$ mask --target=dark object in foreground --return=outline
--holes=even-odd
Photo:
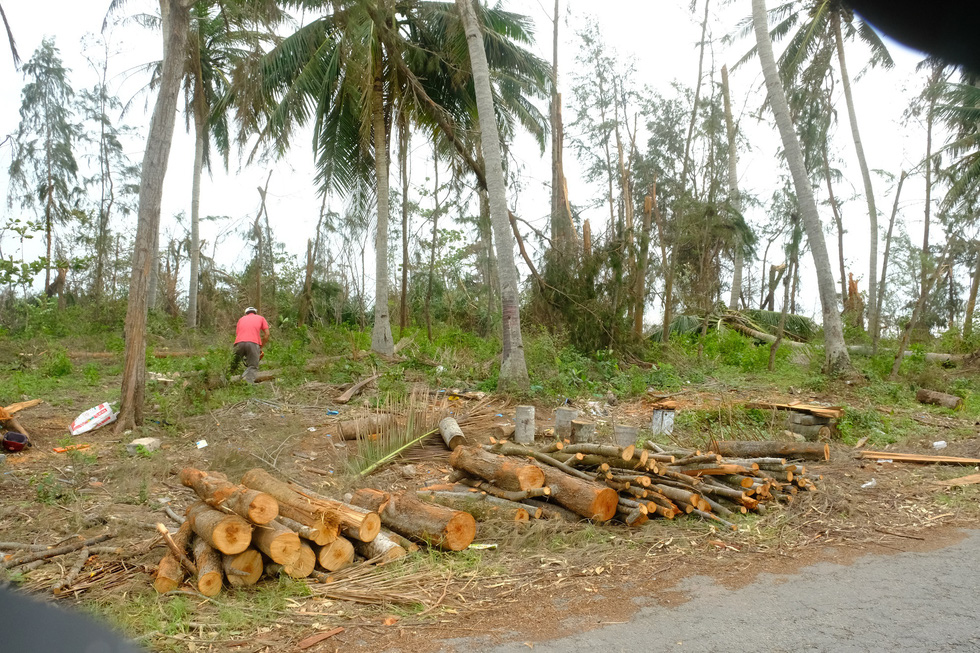
[[[107,653],[139,653],[143,650],[86,616],[35,600],[23,594],[0,587],[0,613],[4,618],[0,648],[5,653],[61,653],[97,651]]]
[[[980,4],[974,0],[939,0],[926,5],[908,0],[851,0],[848,4],[876,28],[906,45],[923,51],[954,63],[959,63],[976,73],[980,73],[980,43],[976,36],[976,28],[980,21]]]

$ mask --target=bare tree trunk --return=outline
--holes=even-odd
[[[513,256],[513,242],[510,230],[499,135],[496,122],[487,61],[481,32],[471,0],[456,0],[466,33],[475,88],[483,154],[485,164],[491,217],[497,251],[502,310],[503,349],[497,390],[504,391],[526,391],[530,385],[526,365],[520,324],[518,278]]]
[[[788,165],[793,177],[802,216],[818,278],[818,288],[822,307],[825,342],[825,372],[834,375],[851,371],[851,365],[843,334],[843,328],[837,304],[836,290],[820,219],[797,135],[794,128],[784,90],[781,85],[769,35],[766,13],[765,0],[752,0],[753,20],[760,58],[772,109],[781,136]]]
[[[645,197],[644,205],[643,226],[639,241],[639,250],[636,274],[634,321],[633,332],[636,338],[643,338],[643,322],[646,292],[646,276],[649,253],[653,209],[656,203],[656,186],[652,185],[651,194]]]
[[[303,291],[300,304],[298,319],[298,325],[301,326],[305,325],[309,316],[311,302],[312,284],[315,260],[314,255],[314,244],[312,240],[308,238],[307,259]]]
[[[120,410],[115,431],[119,434],[141,425],[145,388],[145,363],[148,278],[151,266],[153,233],[159,233],[160,205],[176,115],[177,100],[190,21],[189,12],[190,0],[160,0],[164,46],[159,92],[151,121],[142,168],[137,230],[125,325],[125,347]]]
[[[784,292],[783,303],[775,342],[771,345],[768,363],[768,371],[774,371],[775,361],[778,349],[783,340],[787,315],[789,305],[790,283],[794,264],[790,263],[790,273],[783,278]]]
[[[700,42],[699,63],[691,116],[687,133],[681,179],[681,197],[686,193],[690,158],[690,149],[697,115],[702,83],[704,55],[706,43],[706,34],[709,11],[710,0],[705,0],[704,15]],[[665,343],[669,340],[670,324],[673,318],[674,251],[671,255],[671,263],[668,267],[664,295],[664,321],[661,341]],[[681,214],[674,218],[676,222],[680,222]]]
[[[438,148],[434,147],[433,151],[434,187],[433,195],[434,203],[432,234],[427,286],[424,309],[428,340],[431,342],[433,338],[432,334],[431,315],[430,310],[434,272],[435,255],[437,242],[438,230],[438,220],[440,212],[439,191],[438,162]]]
[[[968,300],[965,311],[963,331],[963,340],[971,339],[973,326],[973,319],[978,291],[980,288],[980,245],[975,246],[975,268],[973,276]]]
[[[877,305],[878,225],[878,218],[873,188],[870,173],[864,152],[859,130],[845,58],[843,40],[840,23],[840,12],[834,11],[831,15],[835,32],[837,53],[843,88],[855,150],[862,176],[868,209],[870,228],[870,236],[868,292],[868,300],[867,305],[872,313]]]
[[[575,232],[567,196],[567,190],[563,168],[563,127],[561,111],[561,95],[558,91],[558,33],[560,0],[555,0],[553,20],[553,51],[551,109],[552,181],[551,208],[551,233],[552,243],[562,251],[575,240]]]
[[[929,236],[931,213],[932,167],[932,135],[936,100],[935,95],[930,101],[927,118],[927,147],[925,163],[925,182],[926,182],[924,211],[923,242],[921,254],[921,285],[923,294],[927,283],[928,271],[929,245]]]
[[[408,198],[409,188],[408,165],[408,152],[409,128],[404,113],[400,113],[399,130],[399,163],[401,174],[402,188],[402,266],[400,299],[399,332],[400,338],[404,335],[403,331],[408,326],[408,306],[407,299],[408,283],[409,249],[408,235],[409,229],[409,211]]]
[[[205,116],[197,114],[199,110],[196,105],[194,111],[195,133],[195,150],[192,189],[191,214],[190,273],[188,296],[188,305],[186,323],[189,328],[195,328],[197,324],[197,311],[200,265],[200,241],[199,234],[201,182],[206,133]],[[195,91],[203,96],[203,91],[198,80]]]
[[[728,188],[731,205],[737,211],[741,211],[741,204],[737,180],[737,162],[736,133],[731,106],[728,71],[727,66],[723,66],[721,70],[723,99],[728,145]],[[729,309],[738,310],[738,302],[741,290],[743,269],[743,242],[738,238],[735,252],[732,284],[729,302]]]
[[[848,290],[844,254],[844,244],[843,237],[844,229],[842,219],[833,189],[831,178],[831,171],[825,143],[822,149],[824,168],[824,175],[827,187],[829,199],[837,229],[840,277],[841,293],[841,303],[846,306],[848,298]]]
[[[881,274],[872,324],[873,355],[877,354],[881,328],[880,324],[881,314],[886,287],[887,271],[892,235],[898,208],[899,200],[904,182],[908,174],[903,170],[900,175],[886,236]]]
[[[152,236],[151,261],[147,294],[147,304],[149,310],[154,310],[158,308],[158,295],[160,282],[159,280],[160,260],[159,235],[159,219],[157,227]]]
[[[374,150],[377,187],[376,279],[375,304],[374,314],[375,318],[372,334],[372,351],[386,355],[392,355],[394,345],[391,331],[388,301],[388,234],[389,212],[389,183],[388,156],[383,99],[383,82],[378,71],[375,76],[372,101]]]

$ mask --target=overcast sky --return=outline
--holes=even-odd
[[[672,80],[692,87],[697,73],[697,48],[703,4],[691,15],[688,0],[608,0],[602,3],[562,0],[559,76],[569,119],[570,71],[576,70],[577,30],[589,23],[597,23],[610,47],[636,68],[636,87],[648,86],[668,95]],[[228,220],[201,225],[208,253],[219,242],[218,259],[221,264],[241,269],[251,255],[251,246],[234,234],[253,220],[259,204],[258,188],[272,169],[267,209],[276,234],[296,257],[304,253],[306,240],[313,235],[320,205],[314,186],[309,139],[295,139],[293,149],[285,160],[248,167],[233,162],[230,174],[217,169],[203,185],[201,214],[230,216]],[[922,56],[890,42],[898,66],[890,71],[871,71],[855,83],[855,101],[870,167],[894,173],[915,167],[924,156],[925,138],[921,125],[904,123],[901,115],[922,84],[913,68]],[[99,32],[109,0],[4,0],[4,6],[23,59],[27,61],[44,36],[54,36],[76,90],[93,85],[96,79],[82,53],[84,35]],[[776,155],[779,137],[768,113],[760,121],[742,112],[756,114],[763,99],[761,69],[753,60],[731,75],[733,105],[752,150],[740,153],[739,172],[741,189],[767,201],[785,170]],[[868,220],[848,130],[843,98],[839,96],[836,146],[846,176],[837,193],[847,200],[843,212],[848,232],[845,250],[849,270],[862,281],[867,278]],[[112,84],[122,99],[129,99],[146,81],[133,67],[160,58],[160,36],[134,25],[114,27],[111,36],[116,54],[110,62]],[[514,156],[522,166],[523,189],[509,198],[516,212],[545,231],[550,199],[550,155],[542,155],[527,137],[514,146]],[[163,198],[163,234],[178,231],[172,216],[182,211],[189,214],[193,145],[180,118],[177,126]],[[748,2],[721,5],[714,0],[709,30],[714,42],[705,64],[706,72],[734,62],[753,44],[749,39],[725,45],[720,42],[750,10]],[[0,79],[6,92],[0,94],[0,135],[16,132],[23,75],[14,69],[5,50],[0,57]],[[550,61],[552,1],[507,0],[505,6],[533,17],[538,29],[537,54]],[[924,182],[912,177],[903,192],[902,213],[913,239],[920,239]],[[581,206],[604,192],[583,182],[573,154],[566,149],[566,168],[571,203]],[[810,258],[803,265],[804,285],[802,312],[819,315]],[[891,208],[893,185],[875,175],[874,184],[883,231]],[[412,184],[422,184],[431,171],[425,144],[418,142],[412,165]],[[138,99],[124,120],[145,134],[149,111],[146,97]],[[157,4],[148,0],[133,0],[125,5],[126,13],[155,12]],[[10,146],[0,147],[0,187],[6,191]],[[863,50],[853,47],[849,66],[854,76],[863,66]],[[588,213],[595,233],[604,227],[603,209]],[[144,143],[134,141],[128,144],[133,161],[141,161]],[[836,237],[828,232],[828,246],[832,260],[836,260]],[[749,222],[764,223],[766,216],[758,211],[748,213]],[[5,205],[0,216],[20,215],[20,208]],[[822,216],[828,229],[832,218],[826,207]],[[374,287],[369,263],[368,288]],[[333,208],[340,210],[340,200],[331,200]]]

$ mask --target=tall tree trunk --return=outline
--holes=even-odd
[[[868,209],[870,228],[869,272],[868,285],[868,310],[873,312],[877,304],[878,228],[878,219],[873,188],[870,173],[864,152],[857,121],[850,82],[845,61],[845,55],[840,23],[840,12],[834,11],[832,16],[838,60],[840,66],[841,78],[855,150],[862,176]],[[873,327],[869,318],[869,327]]]
[[[501,155],[501,146],[497,127],[484,42],[471,0],[456,0],[465,29],[473,74],[481,137],[481,145],[484,158],[492,224],[497,252],[502,310],[503,348],[498,384],[498,391],[526,391],[529,387],[529,379],[524,355],[520,321],[518,279],[513,254],[513,240],[511,235]]]
[[[393,355],[394,344],[391,331],[388,296],[388,241],[389,201],[388,156],[383,99],[383,83],[379,73],[375,75],[372,103],[373,121],[373,134],[377,188],[376,280],[374,322],[371,347],[372,351],[386,355]]]
[[[736,133],[731,106],[728,71],[727,66],[723,66],[721,70],[723,100],[728,146],[728,188],[731,205],[734,210],[741,212],[741,203],[737,181],[737,162]],[[738,302],[741,290],[743,269],[743,243],[740,237],[736,242],[736,249],[734,259],[733,275],[729,306],[733,310],[738,310]]]
[[[896,219],[901,192],[907,173],[903,170],[900,175],[886,236],[882,267],[877,296],[877,303],[874,309],[874,318],[872,326],[873,355],[877,354],[881,328],[880,324],[881,314],[886,287],[887,273],[893,229]]]
[[[305,325],[308,319],[312,297],[312,283],[315,264],[314,251],[314,244],[312,239],[308,239],[307,258],[303,290],[300,302],[298,321],[298,325],[301,327]]]
[[[438,232],[438,220],[440,212],[439,192],[438,159],[438,147],[434,146],[433,154],[434,186],[433,196],[434,200],[432,235],[430,251],[430,256],[427,285],[424,309],[428,340],[431,342],[433,338],[432,334],[431,315],[430,310],[434,272],[435,257]]]
[[[142,168],[137,229],[125,324],[125,347],[121,391],[121,405],[115,431],[119,434],[141,425],[145,388],[145,361],[148,282],[152,257],[153,234],[159,232],[161,199],[176,115],[176,110],[190,21],[189,12],[190,0],[160,0],[164,45],[159,91],[150,125]]]
[[[195,150],[192,187],[191,216],[190,269],[190,275],[188,291],[188,305],[186,323],[189,328],[197,328],[197,311],[200,268],[200,239],[199,234],[201,182],[206,134],[205,115],[198,110],[203,111],[203,107],[198,108],[195,100],[194,116],[195,130]],[[199,88],[194,91],[203,97],[203,90]]]
[[[400,112],[399,126],[399,165],[401,174],[402,188],[402,264],[399,325],[399,337],[404,336],[403,332],[408,324],[408,304],[407,300],[408,284],[409,250],[408,234],[409,230],[409,212],[408,195],[409,191],[408,160],[409,127],[404,112]]]
[[[936,99],[935,93],[929,103],[927,118],[927,147],[925,163],[925,197],[923,235],[923,243],[921,253],[921,274],[920,274],[922,293],[925,293],[928,275],[929,243],[929,236],[931,213],[932,169],[932,137]]]
[[[551,233],[552,243],[562,251],[575,240],[575,232],[568,201],[567,190],[563,168],[563,127],[561,111],[561,95],[558,91],[558,35],[560,0],[555,0],[553,20],[553,52],[551,104],[550,110],[551,128],[552,163],[551,216]]]
[[[706,43],[706,35],[710,0],[705,0],[704,15],[700,43],[699,61],[695,92],[685,145],[684,158],[682,167],[680,198],[682,202],[687,188],[687,181],[690,159],[690,151],[698,109],[702,83],[704,54]],[[669,341],[670,324],[673,318],[673,301],[674,263],[675,257],[673,250],[671,256],[671,263],[668,267],[666,275],[664,297],[664,320],[661,341],[665,343]],[[681,222],[682,215],[675,216],[675,222]]]
[[[790,282],[793,275],[793,263],[790,261],[790,272],[783,278],[784,292],[783,303],[775,342],[772,343],[768,361],[768,371],[774,371],[776,355],[780,345],[784,336],[786,320],[789,306]]]
[[[643,322],[646,293],[646,275],[649,252],[653,209],[656,202],[656,186],[651,187],[651,194],[645,197],[644,204],[643,225],[639,240],[638,264],[637,264],[635,288],[635,301],[633,334],[638,339],[643,337]]]
[[[754,29],[771,107],[780,133],[788,165],[793,177],[802,216],[818,278],[818,288],[822,307],[825,342],[825,372],[834,375],[851,371],[851,365],[843,334],[843,328],[837,304],[836,290],[820,219],[805,165],[799,141],[794,128],[784,90],[781,85],[769,35],[766,13],[765,0],[752,0]]]
[[[837,230],[840,280],[841,290],[841,304],[846,306],[848,299],[848,290],[844,254],[844,241],[843,236],[844,230],[842,218],[834,192],[831,177],[831,171],[825,142],[822,148],[822,157],[824,165],[824,175],[827,187],[829,200]]]
[[[964,341],[970,339],[972,335],[973,323],[973,319],[978,291],[980,288],[980,244],[975,246],[975,269],[973,275],[968,301],[965,309],[964,324],[962,333]]]

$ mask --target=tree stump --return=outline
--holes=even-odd
[[[594,441],[595,435],[595,423],[590,421],[582,420],[572,420],[571,425],[572,443],[589,443]]]
[[[535,410],[534,406],[521,405],[516,407],[515,412],[515,431],[514,435],[516,443],[525,444],[533,444],[535,437]]]
[[[571,438],[571,424],[578,416],[578,410],[573,408],[563,407],[558,407],[555,412],[555,437],[560,440]]]

